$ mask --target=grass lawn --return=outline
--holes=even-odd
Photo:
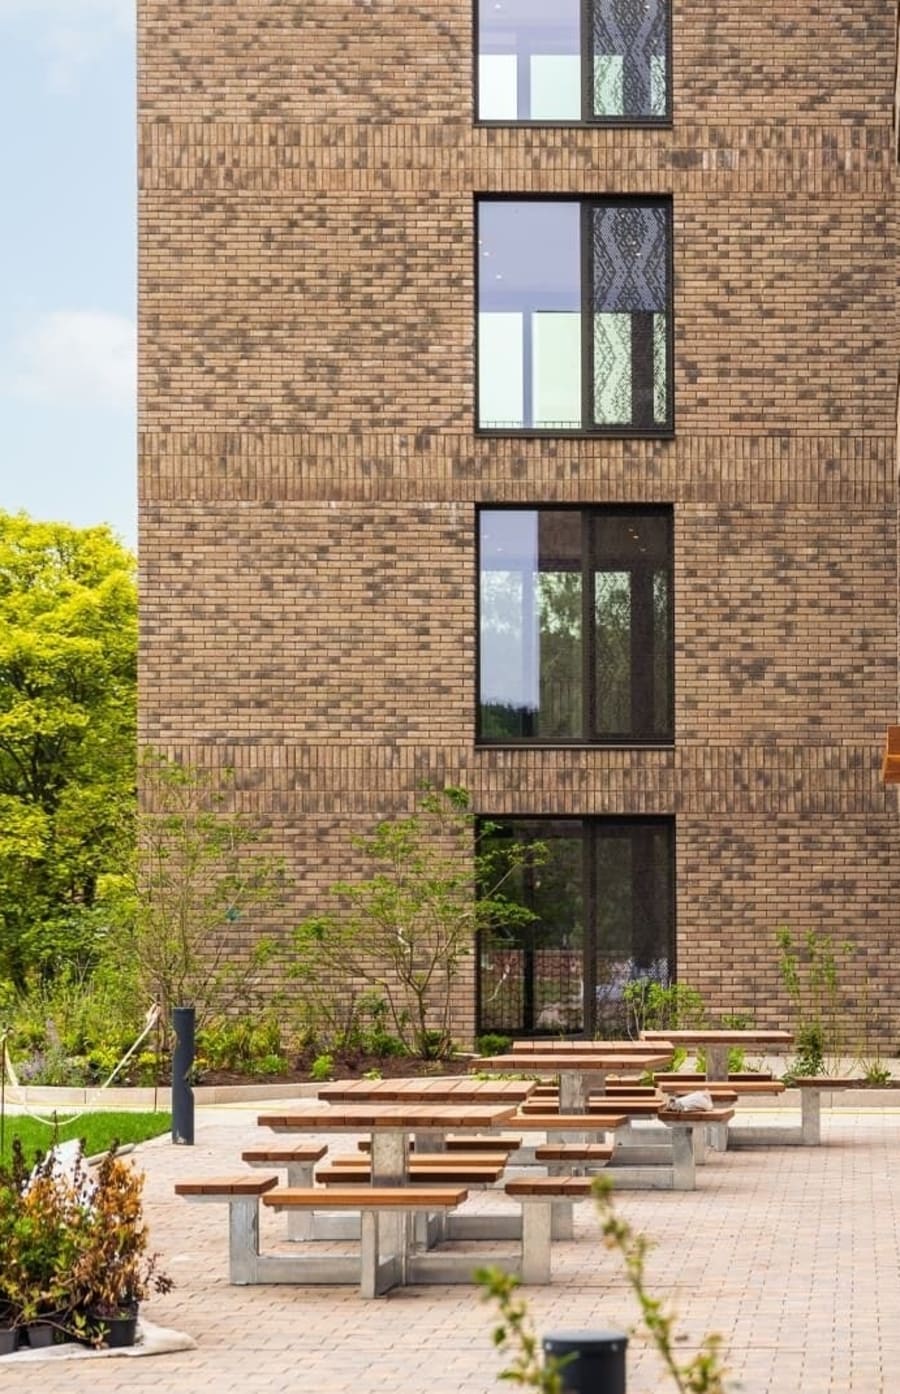
[[[167,1112],[87,1112],[77,1116],[59,1114],[58,1119],[58,1140],[62,1142],[77,1138],[83,1139],[85,1156],[91,1156],[106,1150],[114,1139],[121,1145],[136,1143],[171,1131],[171,1114]],[[26,1156],[30,1160],[36,1150],[46,1151],[54,1141],[54,1128],[26,1116],[6,1114],[3,1149],[0,1158],[4,1162],[9,1159],[13,1137],[17,1136],[21,1139]]]

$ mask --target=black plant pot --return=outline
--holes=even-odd
[[[117,1349],[134,1345],[136,1338],[138,1311],[138,1306],[136,1303],[112,1316],[102,1315],[91,1309],[86,1313],[91,1331],[102,1336],[102,1346]]]
[[[60,1341],[66,1339],[64,1335],[52,1321],[39,1320],[27,1324],[25,1330],[29,1346],[34,1349],[47,1348]]]
[[[19,1341],[19,1327],[8,1327],[0,1326],[0,1356],[2,1356],[14,1353],[18,1347]]]

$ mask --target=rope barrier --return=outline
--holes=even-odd
[[[122,1057],[104,1083],[98,1086],[87,1086],[99,1090],[107,1089],[123,1067],[158,1023],[161,1017],[161,1009],[157,1003],[153,1003],[146,1013],[144,1029]],[[8,1051],[8,1039],[11,1031],[7,1029],[0,1038],[0,1075],[5,1086],[7,1080],[12,1087],[22,1088]],[[17,1108],[20,1113],[36,1122],[59,1129],[64,1128],[78,1121],[84,1112],[89,1111],[90,1105],[78,1110],[76,1106],[73,1116],[60,1123],[55,1114],[49,1119],[33,1112],[24,1104],[18,1104]]]

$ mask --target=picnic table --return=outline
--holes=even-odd
[[[345,1104],[323,1104],[301,1112],[260,1115],[257,1123],[276,1132],[337,1133],[369,1133],[372,1185],[405,1185],[409,1161],[409,1137],[414,1133],[418,1145],[436,1151],[441,1150],[447,1133],[476,1132],[499,1126],[516,1115],[517,1102],[511,1100],[505,1103],[446,1104],[373,1102]]]
[[[568,1049],[512,1053],[474,1059],[470,1064],[470,1070],[482,1072],[531,1072],[559,1075],[559,1110],[563,1113],[587,1113],[591,1093],[604,1093],[609,1073],[641,1073],[658,1065],[667,1064],[673,1051],[657,1045],[655,1050],[628,1050],[626,1042],[616,1044],[616,1050],[592,1050],[589,1043],[582,1050]]]
[[[518,1107],[533,1091],[536,1082],[524,1080],[482,1080],[464,1076],[439,1078],[408,1078],[373,1080],[362,1079],[329,1083],[318,1091],[317,1098],[332,1103],[376,1102],[466,1104],[499,1104],[510,1103]]]
[[[641,1031],[641,1041],[653,1044],[659,1044],[664,1041],[674,1046],[693,1048],[702,1047],[706,1056],[706,1074],[709,1081],[726,1081],[728,1077],[728,1050],[735,1047],[745,1048],[766,1047],[781,1050],[788,1050],[793,1043],[793,1035],[790,1031],[771,1029],[729,1029],[691,1030]]]
[[[581,1115],[542,1120],[521,1120],[516,1114],[516,1089],[507,1103],[463,1103],[449,1104],[369,1102],[322,1104],[297,1112],[259,1115],[258,1124],[276,1132],[369,1133],[369,1186],[357,1186],[360,1209],[364,1211],[369,1194],[416,1190],[408,1186],[410,1134],[415,1136],[417,1149],[429,1145],[441,1151],[448,1133],[485,1132],[516,1121],[513,1126],[562,1135],[586,1128],[594,1133],[623,1125],[623,1116],[585,1119]],[[518,1202],[520,1213],[459,1216],[446,1205],[434,1232],[439,1239],[522,1240],[518,1259],[502,1254],[479,1255],[478,1262],[494,1262],[528,1281],[549,1281],[551,1237],[572,1237],[571,1206],[590,1192],[587,1178],[549,1177],[527,1184],[511,1181],[506,1189]],[[415,1251],[411,1213],[399,1204],[394,1211],[381,1211],[378,1225],[372,1230],[375,1258],[367,1262],[367,1273],[386,1276],[367,1277],[366,1292],[382,1291],[391,1282],[471,1282],[472,1254]],[[327,1211],[335,1192],[323,1187],[319,1204]],[[418,1232],[426,1235],[425,1248],[431,1248],[427,1219]],[[333,1227],[328,1238],[344,1237],[346,1232]],[[283,1193],[282,1206],[291,1204],[289,1193]],[[311,1201],[307,1192],[302,1203]]]

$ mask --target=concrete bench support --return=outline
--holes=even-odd
[[[573,1206],[575,1200],[589,1197],[591,1193],[591,1179],[578,1177],[545,1177],[507,1182],[506,1193],[518,1200],[522,1208],[521,1243],[521,1279],[524,1284],[548,1284],[551,1280],[551,1239],[570,1239],[574,1237]]]
[[[312,1186],[314,1177],[314,1165],[327,1154],[327,1145],[301,1146],[293,1147],[265,1146],[245,1150],[242,1154],[242,1160],[252,1167],[284,1167],[286,1171],[286,1180],[288,1188],[302,1188]],[[287,1237],[289,1241],[298,1242],[313,1238],[313,1215],[309,1212],[289,1211],[287,1215]]]

